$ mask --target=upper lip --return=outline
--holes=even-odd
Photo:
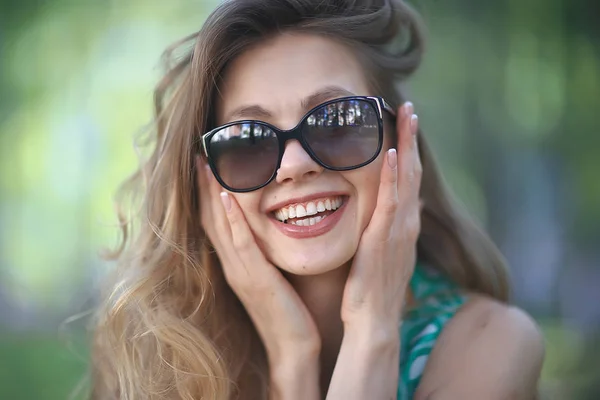
[[[322,192],[288,199],[277,203],[267,208],[267,213],[276,211],[286,206],[295,204],[308,202],[312,200],[323,198],[339,196],[346,196],[348,193],[337,191],[332,191],[328,192]]]

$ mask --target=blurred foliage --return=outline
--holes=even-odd
[[[0,353],[3,357],[0,361],[0,399],[7,400],[63,400],[70,399],[75,400],[85,398],[88,376],[86,372],[88,367],[87,357],[88,353],[87,347],[82,339],[59,340],[51,335],[35,333],[24,335],[18,335],[12,334],[0,336]]]
[[[51,335],[35,333],[36,334],[18,335],[12,334],[0,336],[0,399],[29,400],[75,400],[84,399],[88,385],[87,361],[88,351],[83,335],[67,338],[56,338]],[[600,369],[600,360],[594,351],[600,344],[600,339],[593,343],[586,343],[575,330],[567,329],[557,320],[542,320],[541,324],[546,342],[546,358],[542,378],[541,392],[543,400],[597,400],[600,396],[600,387],[598,376]]]
[[[73,353],[54,332],[59,321],[88,307],[92,290],[107,268],[96,256],[100,247],[114,244],[116,233],[112,198],[119,182],[135,168],[137,161],[132,146],[133,135],[151,118],[152,87],[162,72],[158,67],[159,54],[168,44],[199,28],[216,1],[80,0],[0,0],[0,292],[0,399],[64,399],[86,372],[86,347],[82,336],[73,341]],[[600,235],[600,170],[598,166],[600,91],[600,29],[597,24],[600,3],[589,0],[510,0],[506,2],[415,0],[414,4],[422,12],[430,33],[428,56],[410,88],[425,132],[431,139],[448,180],[466,206],[486,225],[500,244],[529,226],[534,227],[514,240],[535,258],[558,247],[562,248],[555,261],[562,268],[551,279],[557,280],[581,264],[600,260],[597,239]],[[600,398],[600,365],[594,332],[583,334],[579,326],[561,320],[561,297],[575,296],[582,288],[576,285],[564,295],[553,282],[543,293],[552,305],[542,311],[553,318],[540,320],[547,340],[548,356],[543,375],[544,398],[584,400]],[[536,248],[536,240],[550,229],[558,225],[557,243]],[[504,246],[517,271],[530,267],[509,244]],[[530,279],[525,287],[535,288],[540,281]],[[576,308],[591,307],[590,302],[576,303]]]

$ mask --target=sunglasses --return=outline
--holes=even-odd
[[[224,188],[232,192],[248,192],[257,190],[267,185],[275,179],[283,157],[286,141],[297,140],[312,159],[325,169],[336,171],[346,171],[363,167],[376,159],[382,149],[384,132],[383,125],[383,110],[395,117],[395,113],[385,100],[379,97],[353,96],[328,101],[310,110],[293,129],[283,130],[264,122],[253,120],[246,120],[233,122],[217,127],[202,136],[202,145],[210,167],[215,177]]]

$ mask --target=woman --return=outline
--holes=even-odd
[[[191,50],[171,68],[156,90],[156,134],[154,151],[129,183],[131,189],[143,187],[142,213],[137,235],[120,254],[114,291],[99,315],[94,352],[94,399],[318,399],[533,399],[543,359],[543,343],[534,323],[523,312],[506,304],[508,287],[504,261],[488,238],[455,208],[441,180],[411,104],[396,90],[395,81],[407,78],[419,65],[423,50],[422,30],[414,12],[403,2],[392,0],[236,0],[221,3],[198,32],[171,49],[191,44]]]

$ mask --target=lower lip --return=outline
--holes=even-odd
[[[348,198],[345,198],[341,207],[331,214],[327,216],[315,225],[309,226],[302,226],[290,224],[286,224],[274,218],[272,220],[276,227],[284,234],[289,237],[296,239],[303,239],[315,237],[323,235],[332,230],[341,218],[348,202]]]

